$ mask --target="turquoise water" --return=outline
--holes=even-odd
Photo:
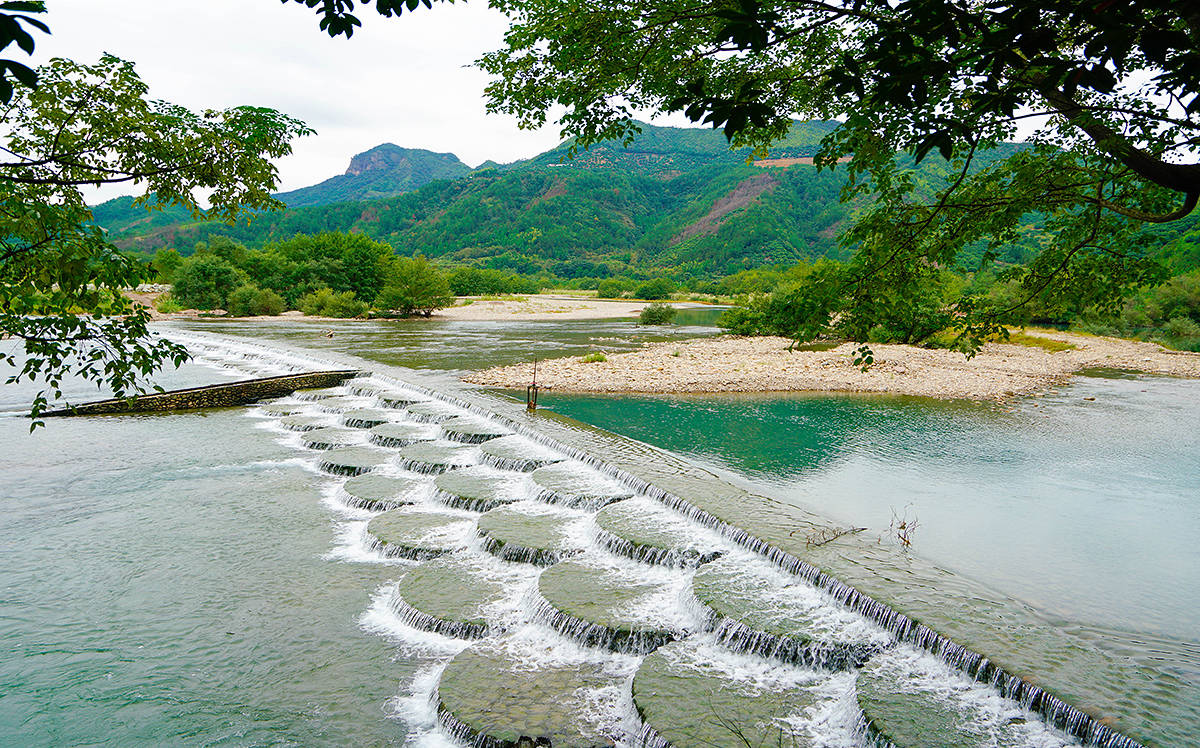
[[[967,404],[943,404],[917,399],[834,396],[609,397],[544,394],[541,405],[566,415],[671,450],[742,476],[777,496],[888,540],[893,515],[919,522],[912,536],[913,552],[985,582],[1031,604],[1052,618],[1200,643],[1200,447],[1200,381],[1156,378],[1088,378],[1042,398],[1020,401],[1010,409]]]

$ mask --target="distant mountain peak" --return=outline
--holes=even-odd
[[[352,158],[346,172],[315,185],[276,195],[291,208],[351,201],[376,200],[395,196],[409,192],[437,179],[455,179],[469,172],[470,168],[451,153],[438,153],[423,149],[409,149],[390,143],[385,143],[358,154]]]
[[[414,160],[423,160],[433,162],[440,162],[450,165],[462,165],[461,161],[453,153],[438,153],[423,149],[414,149],[404,148],[391,143],[385,143],[353,156],[345,173],[346,176],[358,176],[371,171],[393,170],[407,166]]]

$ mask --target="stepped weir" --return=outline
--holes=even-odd
[[[459,642],[426,697],[445,735],[470,746],[693,746],[762,744],[890,746],[1021,745],[1136,748],[1139,744],[1056,696],[790,553],[689,501],[514,419],[498,416],[478,404],[394,377],[366,373],[313,395],[303,392],[251,410],[290,444],[303,444],[284,419],[313,418],[359,431],[362,442],[305,455],[330,476],[332,497],[345,508],[361,558],[396,564],[398,581],[386,588],[378,615],[391,617],[396,635],[420,641],[421,631]],[[201,354],[238,348],[260,358],[323,365],[303,355],[204,335],[193,341]],[[361,425],[337,414],[372,410]],[[336,397],[337,411],[321,404]]]

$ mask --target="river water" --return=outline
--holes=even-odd
[[[0,664],[0,734],[9,744],[382,744],[440,740],[398,695],[436,659],[425,648],[377,633],[365,616],[377,591],[397,574],[385,563],[345,563],[344,524],[323,501],[327,482],[265,423],[236,408],[200,414],[59,420],[30,438],[23,418],[0,417],[0,473],[7,477],[0,531],[0,632],[7,652]],[[883,535],[894,511],[918,517],[915,551],[1028,601],[1065,626],[1111,627],[1124,647],[1134,634],[1195,655],[1197,624],[1198,461],[1195,383],[1096,377],[1004,412],[984,407],[873,398],[619,398],[543,396],[547,408],[688,456],[788,500]],[[336,323],[332,339],[311,323],[283,321],[246,330],[233,323],[193,323],[205,331],[256,335],[420,370],[434,381],[468,369],[593,349],[620,350],[654,338],[710,334],[702,325],[647,331],[621,321],[536,323]],[[228,371],[191,364],[162,382],[168,387],[229,378]],[[4,388],[0,410],[15,410],[29,394],[25,388]],[[1185,673],[1197,662],[1183,658],[1169,666]]]

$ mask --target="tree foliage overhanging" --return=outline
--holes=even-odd
[[[302,123],[272,110],[248,107],[198,113],[147,97],[147,88],[130,63],[107,54],[94,66],[57,58],[38,70],[37,86],[17,85],[5,110],[0,140],[0,335],[24,342],[24,355],[0,354],[0,359],[17,367],[9,381],[40,380],[46,387],[31,406],[34,420],[47,404],[47,392],[59,398],[62,379],[71,374],[108,386],[118,397],[145,387],[144,377],[168,361],[180,362],[186,354],[180,347],[148,335],[148,310],[131,304],[120,292],[146,278],[147,268],[119,253],[95,224],[79,188],[102,183],[136,183],[145,190],[137,202],[147,207],[178,206],[198,216],[201,210],[199,192],[207,194],[207,214],[232,221],[247,211],[280,207],[271,195],[278,178],[272,160],[290,153],[290,140],[309,131]]]

